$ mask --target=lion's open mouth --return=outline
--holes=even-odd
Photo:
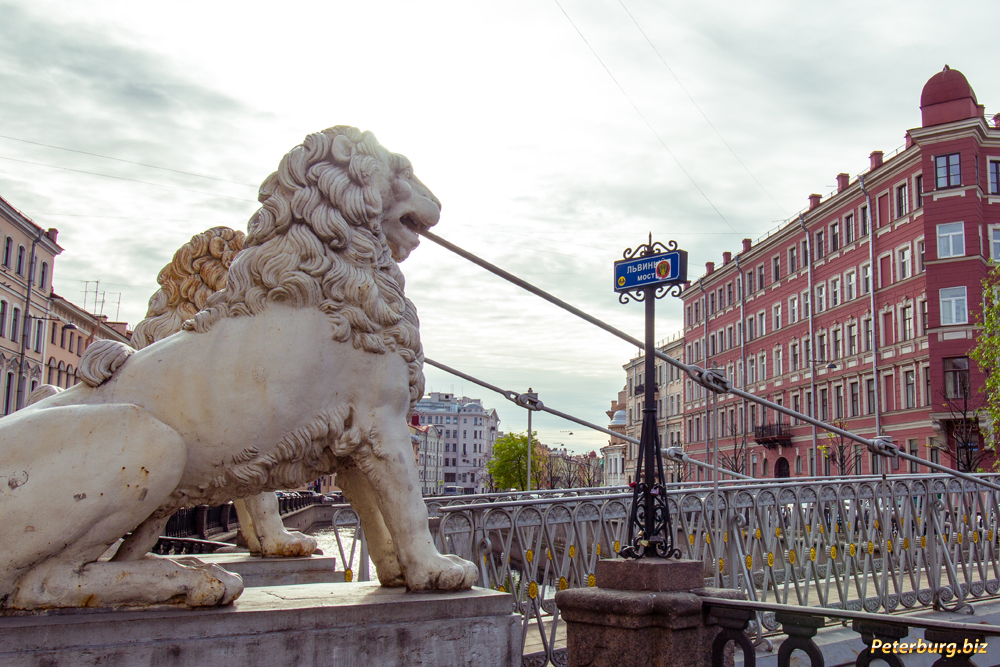
[[[400,224],[415,235],[419,235],[424,228],[410,212],[401,216],[399,219]]]

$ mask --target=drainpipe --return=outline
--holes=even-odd
[[[880,412],[880,383],[878,369],[878,314],[876,310],[875,287],[874,240],[874,213],[870,196],[864,182],[864,175],[859,175],[859,184],[866,198],[869,232],[870,292],[870,306],[872,321],[872,366],[874,385],[874,400],[875,436],[881,435]]]
[[[742,366],[740,381],[740,387],[746,391],[746,366],[745,333],[745,314],[744,310],[745,302],[745,287],[743,276],[742,268],[740,264],[740,255],[735,256],[735,262],[738,274],[737,288],[739,288],[740,302],[740,323],[737,331],[740,331],[740,339]],[[742,401],[743,416],[742,423],[743,437],[746,437],[747,429],[747,401],[744,397]]]
[[[704,351],[705,369],[709,368],[709,351],[708,344],[709,332],[708,327],[709,319],[707,294],[702,281],[699,281],[699,287],[703,295],[704,301],[703,311],[705,316],[703,328],[704,339],[702,347]],[[709,392],[706,390],[705,398],[706,402],[705,406],[706,426],[705,430],[706,440],[706,454],[708,450],[709,428],[711,412],[707,398]],[[718,452],[716,447],[713,456],[713,464],[717,469],[720,465],[717,456]],[[718,470],[712,470],[713,479],[717,479],[719,475]]]
[[[17,381],[15,405],[15,410],[19,410],[24,407],[28,379],[25,375],[25,358],[27,342],[31,332],[30,321],[30,311],[32,287],[34,276],[34,269],[36,257],[36,246],[44,234],[44,230],[40,230],[37,236],[32,242],[25,288],[25,294],[24,311],[19,325],[22,329]]]
[[[816,387],[815,376],[816,375],[814,325],[815,299],[813,284],[813,264],[811,240],[810,233],[804,221],[804,216],[799,214],[799,223],[805,233],[807,255],[806,259],[807,265],[809,300],[809,334],[810,346],[808,363],[810,364],[810,385],[811,389],[810,406],[810,414],[813,418],[817,418],[816,405]],[[819,471],[816,461],[817,433],[816,425],[812,425],[812,449],[810,456],[815,468],[814,474],[818,475]]]

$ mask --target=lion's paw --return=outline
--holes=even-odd
[[[416,568],[416,572],[407,571],[407,586],[409,591],[432,590],[449,591],[466,590],[472,587],[478,580],[478,572],[475,564],[450,554],[436,555]]]
[[[231,573],[216,565],[203,563],[194,558],[174,559],[189,569],[198,570],[198,575],[190,579],[187,583],[185,595],[185,602],[188,606],[197,607],[224,606],[232,603],[244,591],[244,584],[242,578],[237,574]]]
[[[261,538],[261,553],[256,555],[270,558],[283,557],[302,557],[311,555],[316,551],[318,544],[316,539],[296,531],[282,531],[274,535]]]

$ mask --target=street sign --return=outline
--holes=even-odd
[[[651,286],[678,284],[686,281],[687,257],[687,251],[677,250],[658,254],[615,262],[614,267],[615,292],[623,292]]]

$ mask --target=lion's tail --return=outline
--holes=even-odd
[[[114,373],[135,351],[132,347],[120,342],[108,340],[98,340],[87,347],[79,364],[78,372],[82,380],[91,387],[97,387],[111,377]]]

